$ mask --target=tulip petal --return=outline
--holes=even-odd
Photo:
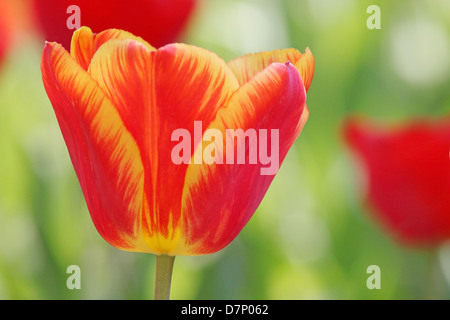
[[[252,164],[248,162],[244,164],[217,163],[200,165],[190,164],[186,176],[183,197],[183,231],[187,243],[174,250],[184,254],[204,254],[216,252],[233,240],[248,221],[259,205],[275,175],[261,175],[262,163]],[[224,139],[222,144],[215,142],[217,158],[224,157],[227,151],[226,146],[227,129],[256,129],[279,130],[279,166],[282,163],[288,151],[300,133],[307,118],[308,114],[305,104],[306,95],[303,83],[299,73],[292,64],[273,63],[263,71],[257,74],[234,94],[227,107],[220,110],[208,129],[216,129],[222,132]],[[203,153],[205,145],[196,150]],[[249,143],[245,148],[249,152]]]
[[[295,64],[295,66],[300,73],[304,82],[306,91],[308,91],[310,87],[314,75],[315,63],[314,57],[309,48],[306,48],[305,52],[302,56]]]
[[[146,244],[141,231],[140,219],[142,208],[144,171],[139,148],[131,135],[127,130],[114,106],[94,81],[59,44],[47,43],[45,47],[42,59],[42,71],[45,88],[52,103],[90,212],[95,226],[104,239],[114,246],[125,250],[153,252]]]
[[[156,50],[151,45],[141,38],[134,35],[126,31],[115,29],[108,29],[95,35],[89,27],[82,27],[73,33],[71,45],[71,54],[74,58],[84,70],[87,70],[92,59],[99,47],[108,41],[116,39],[117,40],[129,39],[137,41],[142,44],[150,50]]]
[[[155,51],[150,51],[139,43],[132,40],[112,40],[101,46],[92,60],[88,71],[116,107],[126,127],[136,141],[141,151],[145,173],[145,196],[149,206],[144,208],[143,221],[145,235],[149,245],[156,251],[171,254],[173,248],[180,239],[181,207],[181,200],[185,174],[188,165],[177,165],[172,162],[171,153],[174,144],[171,140],[172,133],[177,129],[182,128],[188,129],[193,138],[193,121],[202,121],[203,126],[202,134],[215,116],[219,108],[224,106],[239,86],[236,79],[223,60],[213,53],[196,47],[179,44],[168,45]],[[168,172],[172,177],[167,179]]]
[[[249,81],[253,76],[267,67],[272,63],[277,62],[284,63],[289,62],[293,64],[301,74],[306,91],[308,91],[313,78],[315,65],[313,56],[309,48],[306,48],[305,52],[303,55],[296,49],[288,49],[276,50],[269,52],[265,52],[250,54],[234,59],[228,62],[228,66],[232,69],[240,84],[243,84]]]

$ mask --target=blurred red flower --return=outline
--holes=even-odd
[[[446,119],[439,122],[423,121],[417,121],[398,128],[386,128],[367,121],[352,119],[345,124],[345,138],[353,150],[362,161],[367,172],[369,199],[379,220],[403,244],[416,245],[435,245],[442,241],[450,238],[450,161],[449,157],[450,143],[450,120]]]
[[[175,41],[185,26],[196,4],[196,0],[135,0],[131,1],[117,0],[95,0],[33,0],[35,16],[45,35],[46,40],[60,43],[69,51],[70,43],[74,30],[70,30],[67,26],[67,21],[72,14],[67,12],[67,8],[73,4],[80,8],[81,25],[88,26],[95,32],[100,32],[106,29],[115,28],[127,30],[142,37],[154,47],[158,47]]]
[[[12,41],[11,12],[10,7],[9,9],[8,3],[3,0],[0,0],[0,65],[3,60]]]

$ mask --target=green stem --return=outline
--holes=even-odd
[[[162,254],[156,256],[156,270],[155,287],[155,291],[154,300],[170,300],[170,292],[171,282],[173,267],[175,256],[171,256]]]

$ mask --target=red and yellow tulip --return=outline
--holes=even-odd
[[[58,43],[46,43],[42,58],[42,72],[45,88],[52,104],[95,226],[103,238],[112,245],[123,250],[173,255],[196,255],[212,253],[222,249],[234,239],[249,220],[259,205],[274,176],[260,174],[261,164],[176,164],[170,159],[174,142],[170,140],[172,132],[180,127],[191,130],[195,121],[202,121],[202,134],[210,127],[223,131],[230,128],[278,129],[280,165],[307,121],[309,112],[305,104],[307,90],[314,74],[314,58],[309,50],[302,54],[294,48],[247,55],[227,63],[210,51],[187,44],[169,44],[157,50],[142,39],[124,31],[110,29],[94,35],[89,28],[83,27],[74,33],[70,54]],[[202,143],[194,142],[193,149],[204,148]]]

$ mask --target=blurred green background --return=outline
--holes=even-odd
[[[294,47],[302,51],[309,46],[315,57],[316,69],[307,100],[311,115],[302,133],[291,150],[257,212],[240,234],[228,247],[216,254],[199,257],[176,257],[172,286],[172,299],[399,299],[450,298],[450,244],[431,249],[405,248],[396,243],[378,223],[364,202],[365,190],[361,171],[343,142],[340,132],[342,122],[349,114],[361,114],[385,121],[404,121],[417,117],[438,117],[450,113],[450,0],[399,0],[395,1],[355,0],[204,0],[200,5],[181,41],[211,49],[226,60],[252,52]],[[0,299],[153,299],[155,257],[151,255],[123,252],[107,244],[96,231],[88,212],[50,103],[43,88],[40,72],[40,58],[44,41],[36,34],[31,34],[11,51],[0,72]],[[366,25],[368,6],[373,4],[381,7],[381,30],[369,30]],[[66,268],[74,264],[81,267],[81,290],[68,290]],[[381,270],[381,290],[368,290],[366,268],[377,264]]]

